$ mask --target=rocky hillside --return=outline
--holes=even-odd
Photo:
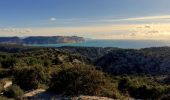
[[[72,43],[81,42],[85,41],[83,37],[71,36],[30,36],[32,37],[28,37],[23,39],[19,37],[0,37],[0,43],[4,43],[17,44],[50,44],[65,43]]]
[[[56,50],[64,52],[68,52],[68,54],[76,54],[86,59],[90,63],[103,69],[105,72],[116,75],[125,74],[131,74],[129,75],[140,74],[159,75],[165,75],[170,74],[170,47],[164,47],[150,48],[146,48],[138,50],[130,49],[110,48],[105,48],[87,47],[61,47],[57,48],[40,48],[43,49],[50,50],[50,52],[52,52]],[[36,51],[40,51],[40,49],[38,46],[37,48],[33,47],[27,47],[20,45],[2,45],[1,43],[0,48],[0,52],[16,53],[28,51],[32,51],[32,50]]]
[[[70,36],[72,37],[66,36],[58,36],[46,37],[41,36],[37,37],[28,37],[24,39],[23,38],[23,43],[26,44],[50,44],[65,43],[72,43],[81,42],[85,41],[84,38],[75,36]]]
[[[170,74],[170,47],[162,47],[146,48],[138,50],[133,49],[129,49],[111,48],[105,48],[87,47],[61,47],[58,49],[68,51],[72,53],[77,53],[90,59],[93,64],[101,68],[106,72],[112,74],[120,75],[121,74],[147,74],[151,75]]]
[[[123,100],[131,99],[150,100],[169,100],[170,92],[170,47],[148,48],[138,50],[132,49],[108,48],[104,48],[72,47],[49,48],[37,47],[31,47],[19,45],[9,44],[11,45],[4,44],[0,44],[0,93],[4,93],[0,96],[0,100],[7,100],[11,98],[16,99],[25,99],[32,100],[32,98],[36,99],[51,100],[50,98],[62,99],[71,100],[80,100],[78,99],[87,100],[106,100],[116,99]],[[8,80],[11,82],[9,88],[4,88],[5,83],[1,83],[1,80]]]
[[[62,50],[72,53],[76,53],[84,56],[87,57],[92,61],[94,61],[108,53],[113,50],[118,50],[118,48],[112,48],[114,47],[109,48],[108,46],[108,48],[94,47],[76,47],[67,46],[63,47],[60,47],[57,49]]]
[[[162,74],[162,75],[166,74],[170,74],[170,48],[168,47],[161,47],[159,48],[150,48],[138,50],[114,50],[105,55],[97,60],[96,60],[95,64],[98,66],[101,66],[103,70],[109,73],[114,74],[147,74],[158,75]]]

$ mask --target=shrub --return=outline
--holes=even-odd
[[[0,69],[0,78],[3,78],[11,76],[11,73],[9,69]]]
[[[47,72],[45,68],[40,66],[35,66],[37,67],[27,67],[19,69],[16,69],[14,73],[14,77],[15,81],[14,82],[21,87],[21,88],[26,90],[31,89],[36,89],[40,86],[39,85],[43,84],[47,84],[49,79]]]
[[[60,72],[59,73],[52,76],[51,84],[49,90],[50,90],[59,94],[70,95],[89,95],[106,96],[116,98],[117,96],[114,90],[113,84],[108,80],[107,79],[101,71],[98,71],[92,66],[79,65],[74,67],[68,68]]]
[[[165,94],[167,95],[163,95],[160,99],[161,100],[169,100],[170,96],[170,94]]]
[[[58,65],[63,63],[64,62],[60,59],[58,58],[60,57],[56,57],[52,62],[53,64]]]
[[[0,82],[0,93],[2,93],[4,89],[3,84],[4,83]],[[0,98],[0,100],[1,100],[1,99]]]
[[[15,65],[17,61],[16,59],[12,58],[8,58],[6,59],[1,61],[1,66],[4,68],[13,68]]]
[[[128,91],[129,89],[131,84],[129,80],[126,78],[124,78],[120,80],[118,85],[118,89],[123,93],[129,92]]]
[[[43,65],[46,67],[48,67],[52,65],[52,64],[50,60],[44,60]]]
[[[24,92],[19,86],[15,85],[14,85],[10,87],[6,90],[5,89],[4,95],[10,98],[17,98],[21,97],[24,93]]]
[[[118,89],[123,93],[130,93],[128,94],[134,98],[139,99],[156,99],[160,98],[163,92],[163,88],[162,88],[158,86],[154,86],[154,85],[152,86],[148,85],[147,86],[147,82],[145,82],[146,84],[144,85],[143,86],[142,82],[139,81],[134,79],[135,80],[133,80],[129,78],[124,78],[120,80],[118,85]],[[136,81],[137,81],[139,82],[135,82]],[[141,83],[139,84],[137,83]]]
[[[8,98],[1,96],[0,95],[0,100],[10,100]]]

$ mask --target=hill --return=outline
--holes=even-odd
[[[35,97],[39,97],[44,100],[58,96],[62,97],[78,97],[82,95],[86,97],[91,96],[108,97],[114,99],[119,99],[123,100],[130,99],[147,99],[151,100],[160,99],[164,99],[169,98],[170,94],[170,47],[145,48],[137,50],[135,49],[108,48],[82,47],[61,47],[57,48],[47,47],[35,47],[11,44],[0,44],[0,92],[4,94],[0,96],[0,99],[11,98],[30,99]],[[14,84],[6,88],[2,87],[4,86],[3,80],[8,80]],[[35,93],[33,92],[37,90],[42,90],[46,92],[40,93],[38,92],[32,96],[26,97],[23,96],[30,93]],[[47,95],[52,94],[54,95]]]
[[[71,43],[82,42],[86,40],[82,37],[72,36],[30,36],[32,37],[27,37],[23,39],[24,38],[16,37],[0,37],[0,43],[20,44],[50,44],[65,43]]]
[[[38,37],[28,37],[22,40],[23,42],[23,44],[50,44],[65,43],[72,43],[81,42],[85,41],[84,38],[75,36],[69,36],[71,37],[67,36],[54,36],[50,37],[44,36],[45,37],[41,36],[36,36]]]
[[[100,66],[101,66],[103,70],[109,73],[114,74],[119,74],[117,75],[124,74],[140,74],[159,75],[166,75],[170,74],[170,48],[168,47],[160,47],[158,48],[148,48],[137,50],[129,50],[123,49],[117,50],[113,50],[107,54],[100,58],[96,60],[95,65]]]
[[[170,47],[156,47],[140,49],[138,50],[134,49],[130,49],[112,48],[108,48],[90,47],[60,47],[59,50],[63,50],[67,51],[71,53],[76,53],[86,57],[89,58],[94,65],[100,67],[98,68],[102,68],[105,72],[116,75],[125,74],[136,75],[134,74],[157,75],[166,75],[170,74]]]

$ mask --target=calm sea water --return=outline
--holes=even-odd
[[[155,47],[170,46],[170,41],[160,40],[86,40],[88,41],[77,43],[68,43],[52,44],[35,44],[30,46],[37,46],[50,47],[54,47],[69,46],[76,46],[91,47],[111,47],[126,48],[131,48],[135,49],[144,48],[151,47]]]

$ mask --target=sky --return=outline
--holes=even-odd
[[[86,38],[103,39],[165,39],[170,39],[170,0],[0,0],[0,36],[53,36],[57,35],[64,36],[70,36],[74,35],[81,36]]]

